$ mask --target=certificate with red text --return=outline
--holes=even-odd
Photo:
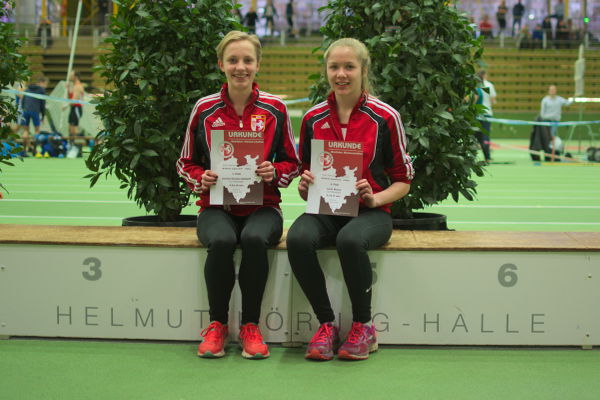
[[[216,183],[210,187],[210,205],[263,205],[263,185],[262,178],[256,174],[256,169],[263,160],[264,132],[244,131],[212,130],[211,135],[211,168],[218,176]]]
[[[362,174],[363,151],[361,142],[336,141],[313,139],[311,143],[311,165],[310,169],[315,178],[314,182],[309,188],[306,211],[307,213],[346,216],[357,216],[359,205],[358,191],[355,186]]]

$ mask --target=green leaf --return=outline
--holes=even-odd
[[[138,153],[139,154],[135,154],[132,159],[129,166],[131,169],[135,169],[135,168],[137,165],[140,158],[140,154]]]
[[[435,114],[445,119],[452,121],[454,120],[454,117],[449,112],[445,111],[440,111]]]
[[[151,149],[147,149],[142,152],[142,155],[149,157],[156,157],[160,155],[156,152],[157,151]]]
[[[171,182],[166,177],[162,176],[155,178],[155,182],[164,187],[168,188],[172,186]]]
[[[126,71],[123,71],[119,78],[119,81],[123,81],[126,78],[130,71],[128,70],[124,70]]]
[[[134,124],[134,133],[136,137],[139,137],[141,134],[141,130],[142,130],[140,121],[141,120],[137,119]]]

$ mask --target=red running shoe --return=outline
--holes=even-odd
[[[353,322],[352,326],[349,332],[345,343],[340,348],[338,352],[338,358],[350,360],[361,360],[369,358],[369,353],[376,351],[378,347],[376,336],[376,332],[374,326],[370,326],[357,322]]]
[[[333,358],[335,348],[339,345],[339,341],[338,328],[334,326],[331,322],[321,324],[319,328],[307,346],[307,350],[305,356],[306,359],[319,360],[327,361]]]
[[[199,344],[198,351],[198,356],[206,358],[219,358],[224,356],[225,354],[224,348],[228,339],[228,329],[227,325],[224,325],[217,321],[213,321],[210,325],[201,332],[201,336],[205,339]]]
[[[246,323],[240,327],[239,340],[242,350],[242,357],[249,359],[260,359],[269,357],[270,353],[269,354],[268,346],[264,343],[262,335],[258,326],[253,323]]]

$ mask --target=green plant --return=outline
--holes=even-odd
[[[222,84],[222,77],[217,66],[215,47],[225,33],[240,26],[231,15],[232,4],[230,0],[165,1],[147,0],[114,1],[119,5],[118,14],[111,20],[111,35],[105,40],[112,50],[101,57],[99,71],[110,89],[97,102],[96,109],[103,122],[104,130],[98,134],[101,140],[87,159],[87,166],[93,172],[88,176],[92,187],[102,175],[114,174],[121,182],[121,188],[128,188],[128,197],[164,222],[174,220],[188,203],[191,192],[178,175],[175,166],[181,150],[184,134],[193,105],[200,97],[217,92]]]
[[[18,82],[27,81],[30,74],[28,63],[25,57],[18,53],[19,49],[23,46],[24,40],[16,35],[13,24],[9,23],[0,23],[0,167],[3,164],[11,166],[15,165],[9,160],[15,155],[23,150],[21,146],[11,146],[11,150],[6,153],[2,151],[5,143],[10,143],[14,144],[14,140],[19,136],[12,132],[10,125],[17,120],[17,111],[13,95],[8,96],[4,96],[1,91],[10,87],[13,83]],[[8,17],[14,7],[14,1],[10,0],[0,0],[0,19]],[[5,189],[3,185],[0,182],[0,189]]]
[[[441,202],[450,195],[456,202],[460,194],[471,201],[476,191],[476,182],[471,179],[472,174],[483,175],[482,163],[477,160],[477,142],[473,135],[478,108],[470,97],[477,85],[475,70],[483,51],[479,40],[475,39],[468,20],[453,7],[440,0],[381,0],[373,2],[358,0],[331,0],[322,10],[328,13],[326,24],[320,29],[324,37],[322,49],[326,49],[332,41],[344,37],[352,37],[364,42],[370,51],[372,62],[371,74],[377,96],[398,110],[402,117],[409,143],[408,148],[416,172],[409,195],[395,203],[392,209],[393,215],[404,218],[413,216],[411,211]],[[311,101],[322,101],[329,89],[324,78],[319,79],[311,89]]]

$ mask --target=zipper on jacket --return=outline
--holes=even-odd
[[[242,128],[243,128],[243,122],[242,118],[240,118],[239,123],[239,127]]]

